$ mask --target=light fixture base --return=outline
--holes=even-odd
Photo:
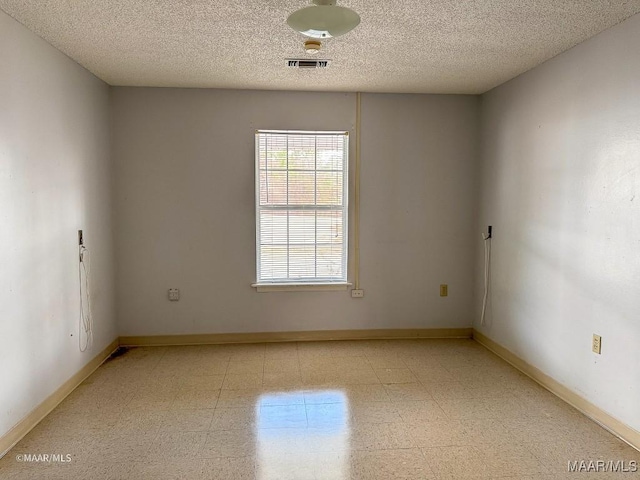
[[[322,45],[320,41],[318,40],[311,40],[311,39],[304,42],[304,49],[307,54],[311,54],[313,55],[317,54],[320,50]]]

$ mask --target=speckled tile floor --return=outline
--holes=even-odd
[[[542,388],[472,340],[399,340],[395,341],[354,341],[181,347],[135,348],[103,365],[0,461],[0,479],[221,479],[285,480],[420,479],[482,479],[639,478],[640,473],[568,473],[568,461],[612,460],[627,468],[640,461],[640,454]],[[59,455],[54,461],[22,461],[28,456]]]

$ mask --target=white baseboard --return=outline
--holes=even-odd
[[[472,328],[437,328],[435,329],[384,329],[362,330],[336,330],[314,331],[280,332],[240,333],[179,335],[139,336],[121,336],[119,340],[121,346],[150,346],[183,345],[223,344],[236,343],[259,343],[282,342],[344,340],[387,339],[445,338],[472,338]]]
[[[621,439],[636,449],[640,451],[640,432],[620,421],[582,397],[567,387],[514,354],[504,347],[478,331],[473,330],[473,338],[487,348],[548,390]]]
[[[112,352],[118,348],[118,338],[112,342],[103,350],[75,374],[64,383],[26,416],[21,420],[10,430],[0,438],[0,459],[59,404],[79,385],[90,375],[110,356]]]

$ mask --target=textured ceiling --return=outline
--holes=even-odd
[[[341,37],[327,40],[319,57],[333,60],[328,69],[301,70],[286,68],[284,58],[305,57],[302,48],[303,37],[285,24],[288,14],[311,3],[305,0],[12,0],[0,0],[0,8],[111,85],[240,88],[261,89],[444,93],[482,93],[528,70],[563,51],[640,11],[640,0],[343,0],[338,3],[356,10],[361,16],[361,26]]]

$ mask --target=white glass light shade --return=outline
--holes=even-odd
[[[347,33],[356,27],[360,22],[360,18],[358,14],[349,8],[332,5],[319,5],[303,8],[293,13],[288,17],[287,22],[290,27],[306,36],[313,38],[329,38],[339,36]]]

